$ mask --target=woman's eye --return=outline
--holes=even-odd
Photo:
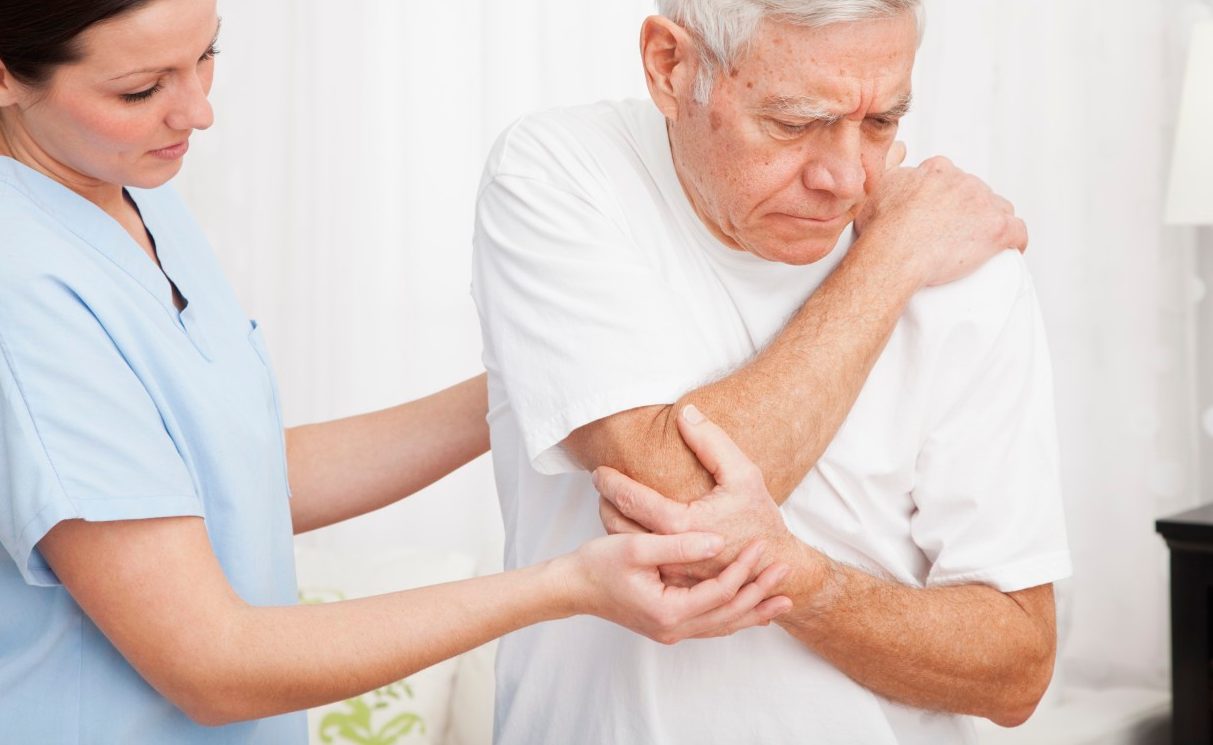
[[[128,94],[122,94],[122,99],[129,103],[136,103],[147,100],[160,91],[162,87],[159,82],[152,87],[142,91]]]
[[[220,53],[220,51],[213,43],[199,59],[200,62],[205,62],[210,60]]]

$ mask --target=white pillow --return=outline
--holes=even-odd
[[[373,742],[379,745],[442,745],[447,730],[453,681],[458,659],[443,662],[412,675],[408,679],[346,701],[313,709],[308,712],[309,744],[314,745],[345,745]],[[327,602],[364,597],[474,577],[475,558],[461,554],[411,549],[317,549],[296,544],[296,561],[298,584],[301,602]],[[406,613],[399,618],[399,634],[409,634],[410,619]],[[320,668],[327,663],[321,655],[313,662]],[[301,650],[301,654],[315,653],[311,650]]]
[[[460,656],[451,701],[445,745],[492,745],[494,710],[496,641],[492,641]]]

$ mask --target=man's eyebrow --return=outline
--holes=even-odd
[[[871,115],[873,118],[877,118],[891,120],[896,120],[901,118],[908,114],[912,106],[913,98],[912,93],[906,92],[893,107],[884,112]]]
[[[845,117],[831,110],[828,105],[816,99],[805,96],[772,96],[765,99],[758,108],[759,112],[768,115],[786,116],[791,118],[834,123]],[[886,111],[869,115],[873,118],[894,120],[899,119],[908,113],[912,105],[912,93],[907,93],[900,97],[896,104]]]
[[[128,72],[110,79],[111,82],[135,75],[151,73],[164,74],[172,73],[173,68],[149,68]],[[215,33],[209,46],[212,47],[217,43],[222,23],[221,17],[217,23]]]
[[[806,96],[771,96],[766,98],[758,108],[759,112],[768,115],[783,116],[798,119],[831,122],[839,121],[843,117],[832,111],[825,103]]]

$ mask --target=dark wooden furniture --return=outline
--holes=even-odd
[[[1213,744],[1213,606],[1213,504],[1157,521],[1156,529],[1165,539],[1170,549],[1173,722],[1173,741],[1176,745]]]

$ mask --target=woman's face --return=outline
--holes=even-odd
[[[210,127],[214,115],[207,99],[212,83],[218,21],[215,0],[155,0],[139,9],[90,28],[78,37],[82,58],[77,62],[60,66],[45,85],[35,88],[23,87],[4,74],[0,92],[0,124],[12,155],[70,186],[82,188],[111,185],[151,188],[167,182],[179,171],[192,131]]]

